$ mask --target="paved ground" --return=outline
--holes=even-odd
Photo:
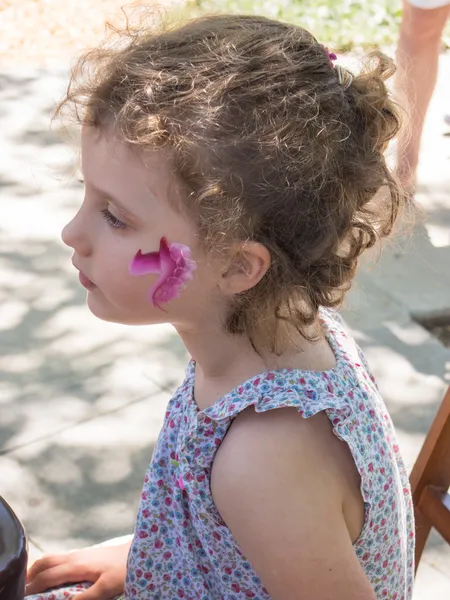
[[[31,64],[43,66],[56,66],[68,61],[77,53],[87,47],[95,46],[105,33],[105,21],[114,26],[124,27],[123,6],[127,14],[132,20],[145,12],[151,20],[155,15],[164,14],[165,7],[169,5],[177,5],[177,15],[184,0],[144,0],[90,0],[29,0],[0,0],[0,64],[7,64],[22,67]],[[138,7],[139,2],[147,8]]]
[[[181,378],[187,356],[169,327],[129,328],[97,322],[86,309],[84,294],[70,264],[70,253],[59,240],[59,232],[80,201],[81,189],[67,175],[73,154],[48,127],[49,115],[66,82],[65,70],[52,69],[4,70],[0,74],[0,207],[0,449],[1,493],[11,502],[30,532],[33,553],[77,547],[131,532],[142,482],[171,390]],[[365,266],[346,305],[345,318],[366,352],[391,411],[408,465],[413,462],[450,376],[450,352],[412,320],[412,315],[424,315],[450,309],[450,138],[442,135],[442,116],[449,105],[450,57],[443,57],[440,83],[427,124],[418,197],[429,215],[426,226],[418,227],[414,236],[397,242],[386,251],[376,267]],[[450,589],[450,553],[436,536],[431,540],[419,572],[415,600],[448,600]]]

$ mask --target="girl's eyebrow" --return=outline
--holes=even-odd
[[[108,191],[99,188],[91,183],[89,183],[89,187],[98,195],[109,199],[116,206],[123,216],[131,221],[139,221],[138,216],[132,212],[116,197]],[[84,177],[79,177],[79,181],[86,185]]]

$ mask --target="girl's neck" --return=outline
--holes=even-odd
[[[214,328],[209,326],[201,329],[189,330],[177,330],[190,356],[196,361],[197,373],[202,373],[205,378],[212,379],[226,378],[230,372],[234,372],[244,365],[249,365],[246,368],[264,370],[268,368],[263,357],[256,353],[248,339],[243,336],[229,334],[219,328]]]
[[[335,367],[336,361],[333,353],[323,333],[317,342],[310,342],[302,338],[293,350],[288,351],[279,357],[269,352],[256,352],[247,337],[227,333],[219,328],[207,328],[200,330],[177,330],[188,351],[196,363],[195,396],[199,408],[203,409],[210,405],[243,382],[264,371],[288,368],[294,368],[304,370],[322,371]]]

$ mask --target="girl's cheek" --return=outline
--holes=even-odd
[[[154,307],[161,308],[165,304],[179,297],[183,290],[192,279],[197,266],[191,255],[191,250],[188,246],[174,242],[171,243],[163,236],[160,241],[159,250],[143,253],[140,248],[130,262],[129,271],[132,276],[145,279],[150,285],[147,292],[148,301],[152,303]]]

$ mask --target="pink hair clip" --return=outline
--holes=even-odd
[[[322,46],[326,52],[329,58],[331,65],[334,66],[332,62],[337,60],[337,56],[334,52],[330,52],[328,48],[323,45]]]
[[[351,85],[353,81],[353,76],[347,68],[343,67],[338,64],[334,66],[333,61],[337,61],[337,56],[334,52],[330,52],[328,48],[322,44],[323,48],[327,54],[330,62],[331,67],[335,70],[339,84],[343,87],[344,91],[348,89]]]

